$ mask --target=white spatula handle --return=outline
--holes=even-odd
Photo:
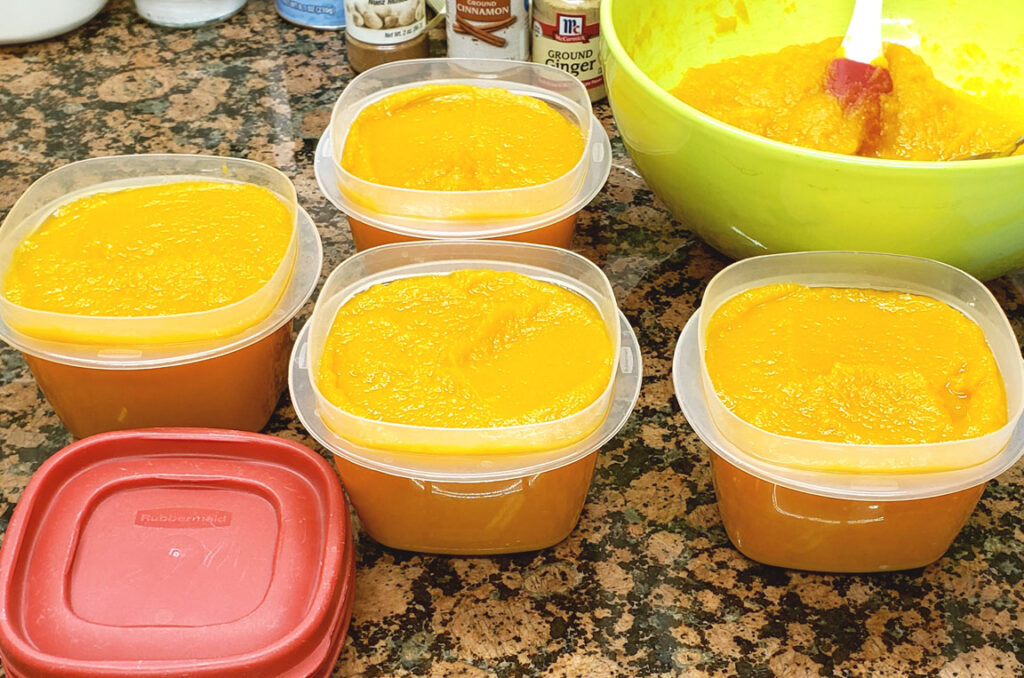
[[[842,44],[843,54],[847,59],[864,63],[871,63],[883,55],[881,32],[883,0],[857,0]]]

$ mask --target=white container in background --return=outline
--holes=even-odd
[[[247,0],[135,0],[136,9],[139,15],[148,21],[158,25],[175,28],[187,28],[211,23],[225,19],[236,13],[243,8]]]
[[[70,31],[82,25],[94,17],[106,5],[106,0],[50,0],[44,4],[29,2],[25,0],[0,0],[0,44],[14,44],[45,39]]]

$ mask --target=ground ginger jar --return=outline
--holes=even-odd
[[[533,8],[533,20],[532,61],[558,68],[578,78],[587,89],[591,102],[601,101],[606,94],[599,54],[600,44],[600,0],[535,0]]]

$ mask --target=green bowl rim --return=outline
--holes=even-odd
[[[601,39],[620,64],[648,90],[653,90],[655,97],[665,105],[686,117],[702,121],[741,141],[764,147],[775,155],[790,154],[831,161],[869,169],[912,168],[929,172],[955,172],[992,170],[1024,164],[1024,155],[968,161],[921,161],[880,159],[822,151],[776,141],[735,127],[704,113],[675,97],[655,82],[636,64],[625,50],[617,34],[613,20],[613,10],[616,0],[603,0],[600,10]],[[610,87],[608,99],[612,104]]]

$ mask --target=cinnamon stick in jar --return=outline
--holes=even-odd
[[[529,60],[529,35],[530,19],[529,0],[447,0],[447,32],[448,56],[454,57],[489,58]]]

